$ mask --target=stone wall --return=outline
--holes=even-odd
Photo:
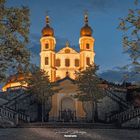
[[[119,106],[118,103],[115,102],[110,98],[106,96],[107,97],[102,98],[104,99],[99,100],[98,107],[98,116],[100,120],[106,120],[107,115],[109,115],[114,112],[117,112],[119,110]]]

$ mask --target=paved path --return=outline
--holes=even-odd
[[[40,128],[12,128],[10,129],[0,129],[0,140],[140,140],[140,130],[136,130],[112,129],[62,129],[64,128],[58,129]],[[67,137],[72,136],[76,138],[69,138]],[[75,137],[76,136],[78,137]]]

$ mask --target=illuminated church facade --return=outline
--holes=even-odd
[[[57,44],[53,29],[50,25],[48,15],[46,18],[46,25],[42,30],[42,36],[40,40],[41,45],[40,54],[40,68],[46,71],[48,74],[51,82],[55,82],[59,83],[59,87],[61,90],[57,93],[52,96],[52,108],[49,115],[50,120],[61,120],[62,118],[63,111],[69,110],[70,111],[74,113],[75,119],[85,119],[87,113],[83,107],[83,104],[77,99],[73,97],[78,91],[78,89],[74,82],[76,76],[75,72],[81,70],[85,70],[89,65],[94,63],[95,52],[94,51],[94,42],[95,40],[92,36],[92,29],[88,24],[88,16],[89,15],[85,14],[84,19],[84,25],[81,29],[80,33],[79,44],[80,51],[78,52],[72,48],[71,48],[69,43],[67,41],[65,47],[60,50],[57,52],[55,51]],[[15,87],[20,87],[21,83],[20,81],[24,80],[22,74],[18,74],[16,78],[14,76],[7,82],[3,88],[3,91],[8,91],[6,90]],[[28,86],[27,84],[26,84],[21,86]],[[88,105],[88,109],[90,108]]]
[[[62,89],[57,94],[53,95],[52,100],[52,109],[50,113],[50,118],[51,118],[55,119],[60,118],[61,111],[68,110],[75,111],[77,119],[78,118],[85,118],[85,112],[83,109],[82,103],[76,99],[75,100],[72,96],[76,94],[77,88],[77,87],[73,82],[73,81],[76,77],[75,72],[79,70],[85,70],[89,65],[94,63],[94,58],[95,54],[94,49],[94,39],[92,36],[92,29],[88,24],[88,17],[86,14],[84,18],[85,25],[81,28],[79,42],[80,52],[78,52],[72,48],[70,46],[68,42],[67,41],[65,47],[60,50],[57,53],[55,50],[57,45],[55,37],[53,28],[50,27],[49,21],[49,17],[47,15],[46,20],[46,25],[42,30],[42,36],[40,40],[41,44],[40,61],[40,68],[48,72],[49,77],[52,82],[57,81]]]
[[[86,69],[87,66],[94,63],[94,58],[95,54],[94,49],[94,39],[92,36],[92,30],[90,26],[88,24],[88,17],[89,16],[85,15],[85,24],[83,28],[81,29],[80,34],[79,42],[80,52],[78,52],[72,48],[70,46],[68,42],[67,42],[65,47],[59,51],[57,52],[55,52],[56,46],[57,45],[55,37],[53,28],[50,27],[49,22],[49,18],[47,15],[46,20],[46,25],[43,29],[42,32],[42,36],[40,40],[41,44],[40,61],[40,68],[46,71],[49,75],[52,82],[57,80],[65,78],[67,74],[68,74],[70,78],[75,79],[75,71],[80,70],[78,69],[82,70]]]
[[[76,76],[75,72],[80,70],[81,71],[86,69],[89,65],[94,63],[95,52],[94,51],[94,44],[95,40],[92,35],[92,28],[88,24],[88,17],[85,13],[84,22],[84,26],[80,29],[79,47],[80,51],[78,52],[71,47],[67,41],[64,48],[63,48],[57,52],[55,51],[57,44],[53,29],[50,25],[48,15],[46,18],[46,26],[42,30],[42,36],[40,40],[41,45],[40,58],[40,68],[46,71],[48,74],[51,82],[57,82],[60,90],[51,97],[50,98],[51,104],[49,104],[47,100],[43,108],[46,110],[44,115],[48,117],[45,118],[49,118],[49,121],[68,121],[66,122],[75,121],[92,121],[92,115],[93,109],[90,102],[82,102],[73,96],[79,92],[76,83],[75,85],[75,80]],[[0,96],[0,100],[4,103],[1,109],[1,114],[12,119],[15,113],[19,114],[19,119],[27,122],[32,121],[30,122],[40,121],[40,115],[42,118],[40,106],[32,94],[29,95],[22,91],[22,88],[24,92],[28,86],[26,82],[23,86],[20,82],[26,80],[24,79],[23,73],[18,73],[10,77],[6,84],[2,88],[3,92]],[[100,120],[106,122],[110,121],[111,123],[117,119],[120,126],[120,118],[124,119],[124,121],[128,121],[127,116],[129,120],[137,117],[138,113],[137,106],[135,110],[135,108],[129,104],[127,98],[128,94],[127,90],[134,87],[129,86],[126,89],[126,84],[119,87],[104,80],[102,83],[103,88],[107,90],[104,91],[105,95],[97,104],[97,114]],[[139,100],[135,97],[137,104],[139,104]],[[51,105],[51,109],[48,115],[48,109]],[[25,118],[29,117],[29,121]],[[114,115],[115,111],[118,113]]]

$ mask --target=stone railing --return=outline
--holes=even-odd
[[[3,106],[7,106],[7,107],[12,105],[19,101],[19,100],[27,97],[27,96],[31,96],[31,94],[23,93],[10,100],[4,104],[3,105]]]
[[[130,120],[139,116],[140,116],[140,108],[132,108],[134,109],[129,109],[123,112],[110,116],[107,121],[110,122],[119,122],[117,123],[121,124]]]
[[[5,107],[0,107],[0,116],[5,118],[15,123],[15,124],[19,124],[19,121],[28,122],[30,122],[30,117],[29,116],[22,113],[17,112],[9,108]]]
[[[11,121],[15,121],[15,111],[12,111],[12,110],[1,107],[0,108],[0,116],[1,116]]]

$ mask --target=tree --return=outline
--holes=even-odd
[[[56,83],[52,83],[50,82],[48,74],[43,70],[38,69],[36,68],[31,74],[28,78],[26,78],[25,82],[27,82],[28,86],[28,88],[27,92],[32,94],[36,97],[38,104],[39,102],[42,106],[42,115],[41,113],[42,118],[42,122],[44,122],[45,112],[46,111],[47,111],[46,114],[48,114],[51,108],[51,101],[50,101],[53,94],[54,94],[59,91],[58,90],[56,87]],[[46,106],[44,105],[47,104]]]
[[[118,28],[124,32],[123,39],[123,44],[124,52],[128,54],[130,58],[131,62],[131,63],[125,66],[124,68],[129,69],[133,71],[133,73],[138,74],[140,74],[140,9],[139,7],[135,9],[129,9],[129,12],[127,16],[123,18],[119,19],[121,20]],[[135,1],[136,7],[139,6],[138,0]],[[126,76],[129,77],[129,76],[130,75]]]
[[[16,67],[20,64],[25,66],[26,65],[29,63],[29,57],[30,55],[28,50],[26,47],[26,46],[28,42],[29,29],[30,25],[29,18],[29,9],[26,7],[6,7],[6,0],[0,0],[0,82],[4,80],[2,79],[6,79],[7,74],[10,68],[11,69],[16,69]]]
[[[92,122],[96,121],[98,119],[97,104],[98,100],[104,97],[101,86],[100,87],[101,82],[100,78],[96,75],[97,69],[98,71],[98,66],[94,65],[92,65],[88,67],[87,66],[86,70],[82,71],[77,73],[76,82],[79,91],[75,97],[79,99],[80,101],[85,102],[90,101],[92,106]]]

